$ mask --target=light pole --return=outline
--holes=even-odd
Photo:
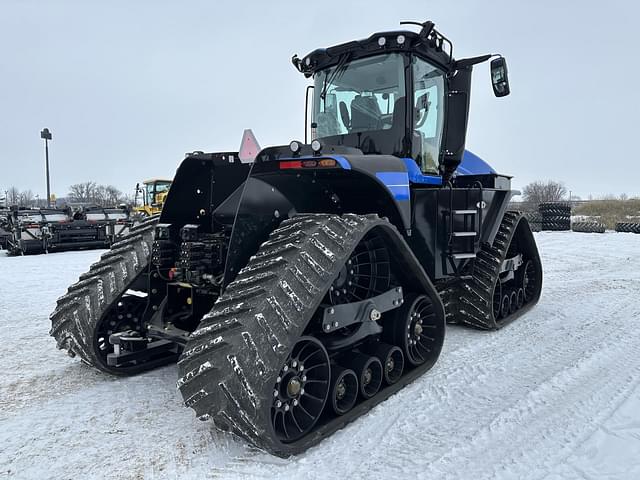
[[[44,128],[41,132],[41,138],[45,140],[45,150],[46,172],[47,198],[47,207],[50,207],[50,201],[51,197],[50,190],[50,183],[49,164],[48,141],[52,139],[52,135],[48,128]]]

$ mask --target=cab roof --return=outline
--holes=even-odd
[[[294,66],[307,77],[311,77],[314,73],[342,62],[364,57],[386,53],[399,52],[415,53],[440,66],[445,70],[449,71],[454,69],[453,48],[452,43],[435,29],[433,22],[427,21],[423,23],[413,22],[402,22],[421,26],[421,32],[401,30],[374,33],[366,39],[351,41],[326,48],[317,49],[302,58],[295,55],[292,59]]]
[[[143,184],[161,183],[170,183],[173,181],[169,179],[155,178],[154,178],[147,180],[143,181]]]

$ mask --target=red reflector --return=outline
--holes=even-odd
[[[302,162],[300,161],[284,161],[280,162],[279,167],[281,169],[291,169],[302,168]]]

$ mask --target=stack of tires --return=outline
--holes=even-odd
[[[616,232],[623,232],[640,234],[640,222],[617,222],[615,228]]]
[[[606,227],[604,224],[598,222],[588,221],[583,222],[574,222],[572,225],[572,229],[574,232],[587,233],[605,233]]]
[[[539,204],[539,212],[541,216],[541,229],[547,231],[566,231],[571,229],[571,206],[569,203],[561,202],[547,202]]]
[[[540,232],[542,229],[542,215],[538,212],[524,212],[524,216],[527,220],[530,226],[531,232]]]

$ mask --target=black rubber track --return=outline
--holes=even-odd
[[[527,311],[538,302],[542,284],[542,267],[536,245],[528,223],[520,212],[507,211],[504,216],[492,246],[484,244],[478,253],[474,265],[471,279],[448,285],[441,289],[440,293],[444,303],[448,322],[468,325],[479,329],[490,330],[498,329],[514,320]],[[506,257],[510,244],[519,225],[525,229],[523,235],[527,236],[528,246],[527,258],[533,261],[537,274],[533,297],[519,309],[506,317],[496,320],[493,311],[493,294],[499,274],[499,269]]]
[[[275,435],[270,416],[275,380],[283,364],[345,262],[358,244],[371,229],[381,227],[378,231],[393,234],[406,248],[409,256],[406,265],[417,261],[393,226],[375,215],[320,215],[299,216],[284,221],[240,272],[192,335],[178,363],[180,377],[177,384],[187,406],[194,409],[198,418],[205,420],[212,419],[218,428],[234,433],[260,448],[282,457],[300,453],[356,418],[431,368],[436,358],[406,373],[397,383],[387,387],[372,398],[361,402],[345,415],[335,418],[322,420],[310,434],[293,443],[282,443]],[[444,329],[444,308],[432,285],[430,295],[438,320]]]
[[[130,232],[119,241],[111,246],[111,250],[102,255],[101,259],[90,267],[89,271],[80,276],[79,281],[69,287],[67,293],[58,299],[56,308],[50,317],[52,324],[50,335],[56,339],[57,347],[66,351],[72,357],[78,356],[84,363],[113,374],[133,374],[159,365],[156,364],[141,365],[136,368],[111,369],[105,365],[101,355],[96,350],[95,333],[101,319],[111,306],[128,288],[131,284],[148,266],[154,229],[159,217],[154,216],[132,228]]]

